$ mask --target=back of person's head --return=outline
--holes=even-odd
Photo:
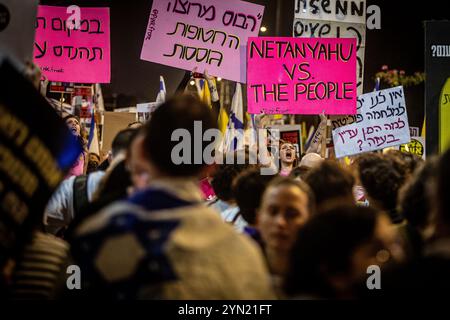
[[[218,165],[215,171],[211,177],[211,185],[218,199],[225,201],[230,201],[235,200],[232,186],[235,180],[239,174],[248,168],[248,164],[238,164],[224,164]]]
[[[339,295],[334,281],[339,278],[349,286],[355,272],[353,257],[358,248],[369,242],[374,236],[377,223],[377,212],[373,208],[352,206],[338,206],[313,216],[299,231],[296,241],[291,252],[291,260],[289,269],[284,285],[286,293],[290,296],[298,296],[328,298],[334,298]]]
[[[337,163],[333,161],[324,161],[321,165],[313,169],[305,175],[304,180],[311,188],[315,196],[317,207],[321,207],[330,201],[335,201],[344,202],[351,205],[354,202],[353,197],[353,187],[355,183],[355,180],[352,174]]]
[[[399,150],[393,150],[391,149],[384,153],[383,157],[391,162],[393,166],[401,175],[406,182],[412,174],[416,165],[416,161],[412,155],[402,152]]]
[[[427,227],[431,217],[432,204],[428,196],[428,188],[436,175],[437,165],[437,158],[429,158],[424,164],[419,167],[408,182],[400,189],[399,194],[398,209],[407,220],[410,226],[423,230]]]
[[[211,142],[203,140],[203,136],[206,131],[210,129],[217,129],[217,123],[210,108],[197,98],[191,95],[179,95],[168,100],[157,108],[153,113],[151,119],[141,128],[145,136],[143,143],[145,154],[153,168],[161,175],[176,177],[198,176],[206,165],[203,155],[204,150]],[[178,165],[172,157],[175,147],[182,145],[181,152],[175,155],[184,158]]]
[[[118,132],[114,138],[111,146],[112,156],[115,157],[120,153],[122,152],[126,152],[135,136],[137,135],[138,131],[137,129],[128,128]]]
[[[359,174],[359,178],[370,199],[372,205],[377,205],[379,209],[386,210],[394,223],[400,223],[403,219],[397,211],[397,198],[398,192],[404,181],[404,177],[393,165],[391,161],[377,154],[365,154],[356,159]]]
[[[447,233],[446,236],[450,235],[450,202],[447,198],[450,194],[450,149],[448,149],[441,157],[439,161],[437,174],[437,187],[436,191],[438,215],[437,213],[437,220],[438,224],[442,224],[443,229],[445,229]]]
[[[303,180],[307,174],[311,169],[310,167],[304,166],[298,166],[293,169],[289,175],[289,177],[294,179]]]
[[[256,168],[250,168],[240,173],[236,178],[233,184],[233,194],[242,216],[250,225],[254,225],[256,221],[257,210],[260,206],[262,196],[267,186],[274,177],[273,175],[261,175],[260,168],[254,167]]]

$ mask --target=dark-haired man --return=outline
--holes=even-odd
[[[199,133],[196,124],[201,123],[201,137],[207,130],[216,128],[216,121],[210,109],[193,96],[179,96],[164,103],[154,112],[151,119],[142,129],[144,138],[139,140],[141,150],[147,160],[147,169],[151,178],[150,186],[127,200],[114,204],[88,219],[75,232],[76,240],[73,245],[73,256],[83,271],[84,293],[116,299],[262,299],[272,297],[267,270],[260,251],[252,241],[237,233],[229,226],[222,222],[217,213],[204,205],[197,177],[204,176],[207,165],[204,159],[199,162],[198,157],[211,142],[197,141],[187,146],[189,160],[181,163],[173,159],[173,150],[178,144],[173,135],[176,130],[181,130],[193,137]]]

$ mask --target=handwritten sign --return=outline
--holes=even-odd
[[[335,129],[332,134],[337,158],[358,154],[364,152],[372,151],[407,143],[411,142],[403,87],[396,87],[362,95],[358,97],[358,115],[355,123]]]
[[[136,105],[137,113],[137,120],[142,123],[146,122],[150,119],[151,115],[157,108],[161,103],[155,102],[152,102],[148,103],[141,103]]]
[[[0,267],[4,258],[15,253],[16,249],[22,244],[34,229],[42,223],[44,209],[51,195],[82,151],[82,147],[58,115],[27,79],[7,60],[1,60],[0,65],[0,118],[0,229],[2,233],[0,240]],[[21,97],[16,96],[17,88],[21,88]]]
[[[110,39],[109,8],[81,8],[81,17],[79,29],[69,29],[66,22],[70,15],[66,13],[67,7],[39,6],[36,24],[36,32],[34,56],[34,60],[40,67],[45,77],[52,81],[87,83],[110,83]]]
[[[338,0],[316,1],[309,1],[295,0],[295,5],[293,31],[293,37],[344,38],[353,38],[357,39],[357,69],[358,95],[363,94],[364,59],[365,55],[366,23],[366,0]]]
[[[274,37],[249,38],[248,53],[248,81],[247,85],[248,113],[287,114],[320,114],[324,111],[328,114],[356,114],[356,39],[325,39]]]
[[[295,0],[295,18],[302,19],[307,19],[311,20],[318,19],[326,21],[340,22],[345,21],[349,23],[364,23],[365,19],[365,9],[366,7],[365,0],[317,0],[315,1]]]
[[[299,158],[301,153],[303,152],[303,148],[301,130],[301,125],[272,125],[267,127],[267,129],[269,132],[268,136],[272,138],[276,137],[275,142],[271,142],[271,146],[276,145],[277,148],[279,148],[279,142],[282,141],[289,142],[295,146],[297,158]],[[275,135],[275,131],[277,132]]]
[[[242,83],[246,83],[246,63],[245,56],[247,40],[250,36],[257,36],[263,16],[264,6],[236,0],[204,0],[188,1],[176,0],[170,1],[154,0],[141,53],[141,59],[166,65],[188,70],[198,67],[198,71],[203,72],[206,68],[210,74]]]

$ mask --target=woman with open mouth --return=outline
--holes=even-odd
[[[296,167],[297,161],[297,155],[295,146],[291,143],[286,141],[280,141],[280,175],[283,176],[287,176],[291,173],[292,169]]]
[[[87,163],[86,159],[87,151],[86,146],[87,148],[87,141],[84,136],[85,130],[78,117],[74,115],[68,115],[63,118],[64,121],[73,135],[75,135],[79,140],[84,150],[83,151],[79,158],[70,170],[67,178],[71,176],[77,176],[82,175],[86,173]]]

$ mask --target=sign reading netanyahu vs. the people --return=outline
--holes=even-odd
[[[238,82],[245,83],[246,79],[246,44],[249,37],[258,35],[264,11],[264,6],[237,0],[206,0],[186,1],[176,0],[170,1],[154,0],[152,7],[141,53],[141,59],[148,61],[188,70],[192,70],[197,66],[199,73],[207,70],[209,74]]]
[[[44,76],[51,81],[90,83],[110,83],[110,31],[109,8],[80,8],[79,25],[75,25],[74,21],[66,7],[39,6],[36,24],[36,33],[34,53],[34,61],[41,69]]]
[[[334,115],[355,114],[357,94],[356,85],[356,39],[332,39],[277,37],[259,37],[249,39],[247,51],[247,67],[248,77],[247,86],[248,108],[249,113],[285,114],[319,114],[323,112]]]

